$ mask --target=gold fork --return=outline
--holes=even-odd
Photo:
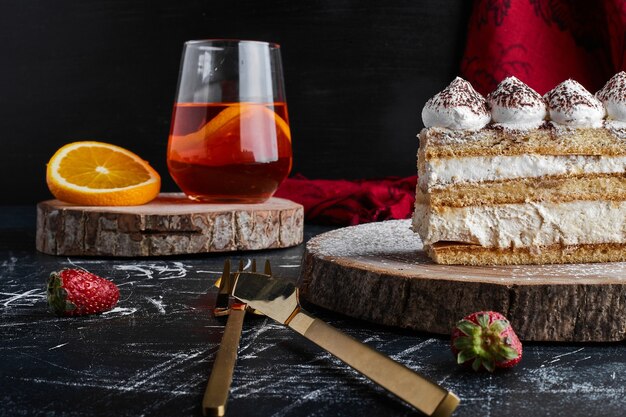
[[[225,326],[223,335],[205,391],[202,403],[203,416],[224,416],[235,365],[237,357],[237,352],[247,305],[234,301],[231,296],[237,273],[242,272],[244,268],[243,261],[239,260],[239,266],[236,274],[231,274],[230,260],[226,260],[222,274],[215,284],[219,289],[213,313],[215,317],[229,315]],[[270,260],[266,260],[264,270],[265,274],[271,274]],[[251,272],[256,272],[256,260],[252,259],[250,268]]]

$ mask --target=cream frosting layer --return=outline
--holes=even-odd
[[[520,247],[536,247],[555,244],[567,245],[609,243],[626,243],[626,202],[596,201],[576,201],[565,203],[538,203],[508,204],[492,206],[477,206],[457,208],[446,208],[436,211],[431,210],[427,204],[416,204],[413,220],[413,227],[426,245],[441,241],[451,241],[477,244],[487,247],[505,248]]]
[[[431,189],[443,188],[453,184],[503,180],[529,177],[533,178],[547,176],[582,174],[586,173],[595,174],[605,174],[626,173],[626,156],[599,156],[565,155],[561,156],[530,154],[511,156],[487,156],[435,159],[426,161],[423,165],[423,172],[419,172],[420,189],[427,191]]]

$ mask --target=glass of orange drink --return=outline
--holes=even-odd
[[[192,200],[215,203],[260,203],[270,198],[291,170],[292,162],[291,139],[279,44],[240,40],[200,40],[186,42],[184,47],[167,151],[167,164],[171,176],[184,193]]]

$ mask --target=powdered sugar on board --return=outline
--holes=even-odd
[[[514,285],[530,285],[544,282],[557,283],[586,284],[613,283],[626,284],[626,263],[569,264],[547,265],[521,265],[484,267],[455,265],[439,265],[432,262],[423,251],[423,246],[419,236],[412,231],[410,220],[394,220],[348,227],[328,232],[311,239],[307,245],[307,250],[314,256],[330,259],[339,263],[346,262],[355,268],[385,270],[389,273],[407,277],[476,281]]]
[[[338,229],[323,234],[314,238],[307,244],[307,248],[314,251],[319,255],[323,256],[346,257],[379,255],[396,252],[410,252],[421,251],[423,247],[418,235],[412,232],[409,220],[392,220],[390,221],[370,223]]]

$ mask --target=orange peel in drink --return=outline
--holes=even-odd
[[[192,160],[198,158],[198,153],[209,147],[216,148],[227,145],[234,132],[238,132],[247,126],[276,129],[276,134],[283,134],[291,144],[291,133],[289,125],[283,118],[264,104],[250,103],[233,103],[219,113],[198,130],[183,136],[173,136],[170,146],[170,159],[183,160]]]

